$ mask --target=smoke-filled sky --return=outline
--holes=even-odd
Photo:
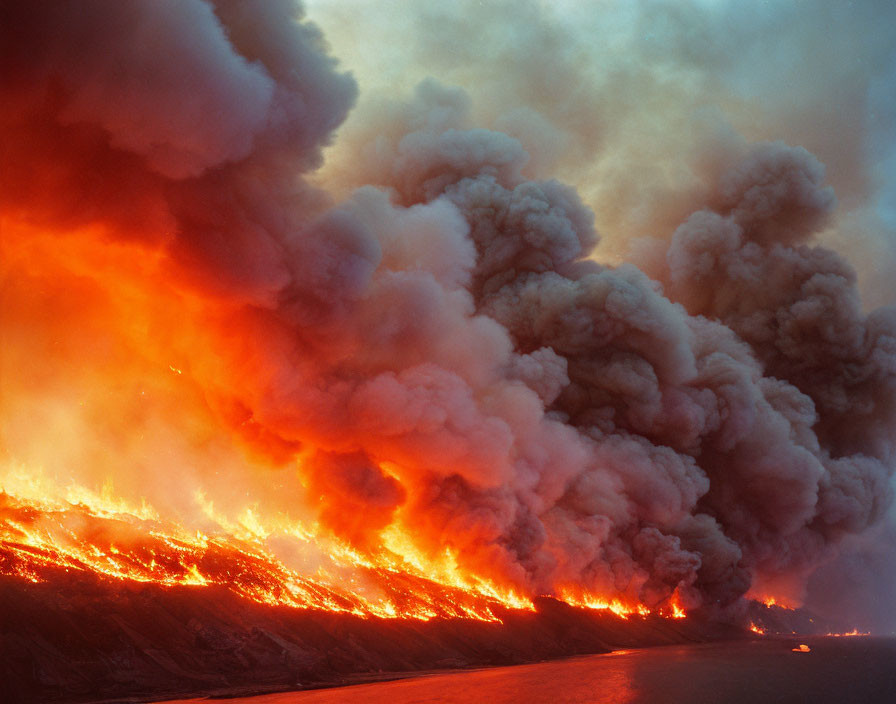
[[[419,83],[429,78],[465,91],[473,124],[498,129],[521,139],[530,155],[526,176],[555,177],[575,185],[595,214],[605,257],[623,255],[631,238],[659,236],[690,211],[719,150],[734,148],[734,142],[782,141],[808,149],[827,166],[827,180],[836,190],[841,233],[827,232],[828,242],[842,244],[847,234],[870,301],[877,304],[893,302],[889,276],[896,268],[896,123],[893,9],[888,2],[781,2],[743,3],[714,0],[616,2],[612,0],[584,2],[401,2],[374,4],[358,0],[309,0],[310,17],[321,25],[335,54],[357,77],[363,92],[333,151],[356,148],[374,129],[383,131],[385,104],[407,98]],[[343,182],[354,183],[341,164],[337,159],[327,171],[340,174]]]
[[[3,454],[65,482],[108,483],[188,521],[197,491],[227,505],[250,500],[265,510],[308,512],[359,550],[382,550],[384,530],[398,527],[427,555],[452,554],[462,569],[528,594],[598,592],[657,607],[676,595],[687,607],[736,608],[742,595],[770,595],[851,613],[859,626],[894,630],[892,480],[896,454],[896,236],[895,9],[888,3],[567,2],[308,2],[307,19],[293,1],[83,2],[0,3],[3,144],[0,203],[3,231]]]

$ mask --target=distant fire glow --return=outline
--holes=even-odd
[[[852,630],[853,631],[842,633],[828,633],[827,635],[831,637],[857,637],[868,636],[871,634],[868,632],[860,632],[856,629]]]
[[[3,20],[18,30],[4,44],[0,205],[3,343],[0,352],[0,573],[28,587],[74,573],[180,588],[224,588],[251,602],[383,618],[500,620],[501,609],[529,609],[544,595],[631,621],[656,615],[678,620],[702,607],[733,614],[753,595],[770,609],[799,607],[809,575],[879,523],[890,508],[896,427],[896,309],[865,310],[852,265],[819,239],[840,227],[834,191],[820,159],[801,146],[740,136],[731,125],[690,130],[708,139],[687,166],[686,186],[641,193],[638,168],[616,164],[626,215],[602,219],[618,203],[588,197],[600,188],[574,160],[600,161],[599,148],[626,119],[600,118],[595,104],[574,120],[551,107],[560,97],[538,82],[482,117],[466,91],[431,79],[371,106],[359,102],[358,82],[331,57],[321,33],[291,3],[135,2],[10,3]],[[630,223],[607,252],[595,223]],[[580,183],[562,184],[551,169],[562,164]],[[671,184],[682,179],[651,161]]]

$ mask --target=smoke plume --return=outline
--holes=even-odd
[[[426,556],[450,552],[464,571],[529,594],[604,593],[655,607],[677,595],[686,606],[733,604],[745,594],[775,591],[799,600],[809,575],[884,517],[891,503],[896,444],[896,308],[862,306],[856,270],[830,246],[846,235],[825,167],[809,150],[774,139],[753,140],[715,114],[687,124],[682,186],[673,188],[643,155],[636,159],[625,123],[636,91],[675,104],[677,87],[631,58],[609,76],[594,73],[560,24],[542,21],[534,4],[521,4],[511,40],[541,47],[523,63],[497,39],[488,55],[459,60],[485,73],[471,93],[428,79],[406,94],[362,107],[330,152],[335,163],[310,178],[359,95],[355,80],[330,57],[324,36],[293,1],[75,2],[3,2],[0,212],[3,231],[3,454],[13,461],[40,465],[61,481],[107,481],[184,519],[197,489],[224,503],[248,497],[262,508],[304,511],[361,551],[381,551],[386,530],[398,526]],[[854,220],[869,223],[867,165],[847,144],[831,172]],[[709,16],[671,57],[699,66],[720,54],[713,22],[734,22]],[[448,22],[421,54],[437,53],[457,27]],[[478,91],[496,82],[503,86],[480,111]],[[663,4],[671,33],[687,21]],[[586,185],[578,189],[550,177],[552,169]],[[782,118],[782,137],[793,138],[796,116]],[[629,249],[626,263],[599,255]],[[612,233],[604,251],[595,223]],[[826,131],[806,145],[831,145]]]

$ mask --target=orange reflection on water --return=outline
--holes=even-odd
[[[811,642],[811,657],[790,657],[791,644],[775,639],[646,648],[536,664],[416,676],[408,679],[321,690],[276,694],[227,700],[234,704],[666,704],[673,702],[723,702],[727,704],[753,704],[764,701],[809,702],[816,704],[896,701],[896,685],[892,665],[896,658],[896,639],[826,638]],[[168,704],[205,701],[193,699]]]

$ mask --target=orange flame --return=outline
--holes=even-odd
[[[654,614],[668,618],[679,619],[686,617],[686,613],[679,603],[677,592],[668,600],[667,604],[653,611],[643,604],[626,602],[618,598],[608,598],[598,595],[586,593],[569,588],[560,591],[557,597],[564,602],[577,607],[603,611],[608,611],[625,620],[634,615],[644,617]]]
[[[240,402],[238,370],[264,375],[268,368],[243,341],[259,335],[276,335],[276,322],[199,292],[169,267],[163,248],[110,236],[99,225],[74,233],[45,233],[23,223],[4,220],[0,249],[6,273],[3,303],[4,322],[12,321],[0,352],[3,369],[28,373],[5,375],[0,414],[5,424],[0,473],[0,572],[31,582],[49,581],[65,573],[92,573],[103,578],[176,586],[225,588],[246,599],[266,604],[346,612],[365,617],[500,619],[502,609],[535,609],[530,596],[487,565],[466,565],[462,548],[421,539],[424,530],[399,508],[373,516],[374,529],[349,536],[322,513],[300,452],[315,450],[314,436],[297,441],[268,434]],[[622,618],[652,613],[630,595],[591,593],[573,589],[558,596],[574,605],[608,611]],[[675,595],[655,610],[657,615],[683,619],[685,613]],[[403,468],[382,462],[383,476],[400,481]],[[350,506],[336,518],[354,520]]]
[[[0,574],[15,576],[34,583],[52,580],[62,573],[91,573],[106,579],[153,583],[163,586],[223,587],[242,597],[263,604],[350,613],[362,617],[430,619],[455,617],[499,622],[501,609],[533,609],[532,600],[480,578],[465,577],[448,551],[440,565],[426,558],[394,527],[387,533],[390,550],[372,557],[320,531],[320,526],[297,523],[268,524],[250,508],[233,520],[215,512],[213,505],[200,495],[196,497],[219,530],[212,535],[161,520],[145,502],[134,507],[104,491],[98,494],[74,485],[66,491],[66,500],[39,500],[32,495],[48,489],[39,479],[8,473],[0,500]],[[327,558],[311,576],[288,566],[270,547],[278,538],[296,544],[326,543]],[[570,590],[559,597],[573,606],[608,611],[623,619],[652,614],[648,607],[590,594],[576,595]],[[656,614],[676,619],[686,615],[675,597]],[[10,485],[31,496],[9,494]]]
[[[670,605],[671,612],[667,614],[663,614],[675,619],[680,619],[685,618],[687,614],[681,605],[679,605],[677,591],[671,600]]]
[[[788,610],[794,610],[800,604],[782,595],[771,595],[751,592],[747,594],[747,598],[751,599],[762,604],[767,608],[774,608]]]
[[[408,568],[395,556],[378,564],[359,560],[351,564],[352,554],[349,550],[333,558],[331,566],[319,568],[315,578],[304,576],[288,567],[258,540],[246,540],[224,535],[210,537],[201,533],[190,534],[179,527],[121,512],[111,512],[84,504],[63,506],[27,504],[5,493],[0,495],[0,573],[19,576],[32,582],[50,580],[60,572],[87,571],[109,579],[151,582],[161,585],[222,586],[247,599],[266,604],[344,612],[364,617],[465,618],[493,621],[500,620],[495,611],[502,606],[499,590],[467,590],[434,582]],[[348,588],[340,582],[337,572],[351,568]],[[508,597],[508,603],[519,609],[526,603]]]
[[[557,596],[563,601],[574,606],[596,610],[607,610],[619,617],[626,620],[630,616],[636,614],[642,616],[648,615],[651,611],[642,605],[628,605],[617,599],[608,599],[593,595],[588,594],[577,596],[570,591],[563,591]]]

